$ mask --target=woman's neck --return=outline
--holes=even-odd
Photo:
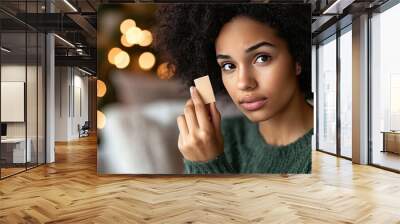
[[[273,145],[287,145],[295,141],[301,137],[309,131],[313,126],[313,108],[306,102],[302,93],[298,89],[286,107],[276,115],[270,119],[263,121],[259,123],[259,132],[264,138],[267,143]]]

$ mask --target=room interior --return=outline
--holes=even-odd
[[[144,174],[169,169],[175,171],[182,168],[174,166],[180,155],[175,149],[176,128],[173,119],[189,93],[180,91],[176,83],[160,81],[173,77],[157,58],[150,69],[143,70],[143,74],[153,73],[153,80],[142,76],[127,76],[129,67],[96,60],[99,54],[107,55],[114,46],[130,52],[120,39],[119,27],[125,19],[135,19],[129,11],[111,12],[106,23],[119,32],[106,33],[119,41],[105,48],[104,36],[95,36],[99,32],[98,7],[109,2],[115,8],[130,1],[106,0],[1,0],[0,5],[0,94],[1,98],[0,193],[0,223],[30,222],[35,223],[67,222],[72,223],[88,222],[109,223],[119,222],[140,223],[240,223],[399,223],[400,193],[400,102],[397,97],[400,93],[400,68],[396,53],[400,51],[400,33],[396,26],[400,18],[400,3],[396,0],[297,0],[293,1],[257,0],[244,2],[266,3],[291,2],[312,4],[312,84],[314,92],[314,126],[312,175],[193,175],[189,176],[177,175]],[[160,145],[146,140],[150,137],[143,127],[151,128],[160,141],[169,142],[163,148],[163,154],[159,153]],[[140,148],[132,135],[133,132],[153,157],[139,157]],[[234,109],[220,101],[225,116],[236,115]],[[97,164],[108,157],[109,174],[101,174],[103,168]],[[159,101],[160,95],[151,94],[163,88],[161,95],[169,101]],[[129,64],[133,67],[137,56],[132,53]],[[89,124],[85,138],[81,133],[85,123]],[[139,110],[134,104],[147,105]],[[110,103],[118,101],[120,108]],[[139,4],[150,1],[134,1]],[[163,116],[157,116],[157,112],[162,112]],[[163,155],[163,161],[156,159]]]

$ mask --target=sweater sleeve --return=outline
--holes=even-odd
[[[234,117],[232,118],[228,118],[222,119],[221,124],[221,128],[224,139],[224,152],[215,158],[211,160],[204,162],[196,162],[184,159],[184,174],[195,174],[228,173],[239,173],[240,167],[238,163],[238,152],[236,141],[236,137],[235,133],[237,129],[241,127],[243,123],[241,117]]]
[[[185,174],[200,174],[221,173],[236,173],[236,172],[228,161],[224,152],[222,154],[213,159],[206,162],[196,162],[185,159],[184,158],[184,162]]]

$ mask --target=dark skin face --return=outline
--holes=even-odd
[[[287,43],[277,35],[275,30],[269,26],[256,20],[239,15],[223,26],[216,41],[215,46],[218,64],[220,64],[223,83],[227,91],[238,108],[253,122],[259,122],[268,120],[283,111],[297,94],[301,94],[298,84],[297,77],[301,72],[301,66],[294,61],[288,49]]]
[[[258,123],[259,132],[267,143],[274,145],[286,145],[304,135],[306,131],[313,127],[313,116],[312,108],[307,105],[298,85],[297,77],[302,72],[299,64],[295,62],[289,52],[286,42],[276,35],[275,30],[262,23],[247,17],[240,16],[225,24],[222,28],[215,44],[218,63],[221,68],[223,82],[227,91],[238,108],[252,121]],[[205,105],[195,87],[191,91],[191,99],[187,101],[183,114],[176,119],[180,133],[178,141],[178,148],[186,159],[193,161],[208,161],[215,158],[223,152],[224,144],[221,129],[221,116],[214,102],[209,106]]]

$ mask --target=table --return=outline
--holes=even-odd
[[[400,154],[400,131],[384,131],[380,132],[383,133],[383,148],[382,152],[390,152],[398,154]]]
[[[31,150],[32,142],[30,138],[27,138],[26,141],[28,143],[26,149],[26,155],[25,152],[25,138],[8,138],[4,139],[1,139],[1,156],[6,159],[6,162],[15,163],[20,163],[31,162]]]

